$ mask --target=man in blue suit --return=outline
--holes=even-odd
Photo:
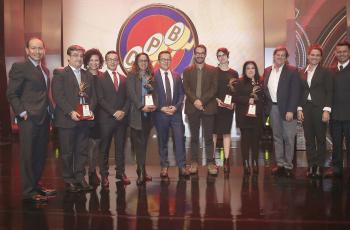
[[[158,104],[155,114],[155,125],[157,132],[161,169],[160,178],[168,178],[168,169],[169,165],[168,158],[168,139],[169,129],[171,128],[175,145],[175,149],[174,149],[176,161],[179,168],[179,177],[186,177],[190,174],[186,168],[185,161],[184,131],[184,127],[182,117],[182,109],[184,97],[184,92],[181,77],[170,70],[171,60],[171,55],[169,51],[163,51],[159,53],[158,58],[160,69],[155,74],[155,79],[156,83],[155,92],[157,94]]]

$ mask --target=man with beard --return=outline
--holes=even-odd
[[[185,106],[185,114],[187,114],[188,118],[191,136],[191,164],[190,173],[195,175],[198,171],[199,145],[199,136],[200,124],[202,121],[202,126],[204,133],[206,160],[209,175],[217,175],[218,171],[213,156],[213,141],[212,137],[214,124],[214,116],[217,110],[216,102],[217,86],[218,88],[217,79],[217,72],[214,67],[206,64],[205,61],[207,50],[205,46],[201,44],[196,46],[194,49],[194,64],[186,68],[183,74],[183,84],[186,97]]]

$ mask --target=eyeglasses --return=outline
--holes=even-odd
[[[118,62],[118,59],[113,59],[107,58],[106,61],[109,62]]]
[[[207,54],[204,52],[195,52],[194,54],[197,56],[205,56]]]
[[[143,60],[141,59],[137,61],[140,63],[148,63],[148,60]]]
[[[163,62],[171,62],[171,59],[161,58],[160,61]]]
[[[82,58],[83,58],[83,55],[81,54],[71,54],[70,56],[75,58],[79,58],[77,57]]]

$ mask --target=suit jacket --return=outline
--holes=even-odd
[[[96,92],[98,104],[98,108],[96,112],[97,122],[100,123],[108,124],[116,122],[126,122],[129,109],[130,105],[129,101],[127,97],[126,82],[126,77],[119,74],[120,80],[119,84],[118,91],[115,90],[113,81],[112,81],[111,77],[107,71],[101,75],[97,77],[96,81]],[[122,121],[117,121],[113,116],[117,110],[121,110],[125,112],[125,116]]]
[[[301,83],[302,83],[301,88],[301,96],[300,105],[301,107],[305,106],[309,94],[311,95],[312,103],[322,109],[325,107],[331,107],[333,90],[333,82],[331,74],[327,69],[322,67],[323,66],[318,65],[314,73],[313,77],[311,81],[311,86],[308,85],[307,78],[306,68],[304,68],[300,71]]]
[[[345,121],[349,121],[350,119],[350,64],[348,64],[343,70],[339,71],[336,65],[334,68],[333,66],[332,71],[334,88],[333,89],[333,96],[332,111],[331,115],[332,119],[336,120]]]
[[[42,67],[47,76],[47,86],[42,76],[42,75],[28,58],[26,61],[18,63],[14,63],[11,68],[9,74],[9,83],[7,91],[7,97],[11,105],[16,116],[18,117],[22,112],[27,111],[28,116],[34,123],[38,124],[42,124],[45,120],[48,113],[52,111],[52,104],[49,98],[49,94],[50,82],[49,73],[48,69],[44,65]]]
[[[127,95],[130,101],[129,120],[129,126],[135,129],[140,130],[142,129],[142,125],[141,116],[143,112],[142,109],[145,106],[142,102],[142,80],[139,76],[134,74],[134,73],[129,72],[127,76],[126,82],[127,88]],[[151,93],[153,97],[154,104],[157,106],[157,97],[153,90]],[[152,80],[151,84],[153,88],[155,88],[155,84]]]
[[[176,113],[173,115],[175,116],[181,119],[182,119],[182,109],[184,98],[184,92],[181,77],[174,72],[172,72],[173,82],[172,103],[170,104],[176,107]],[[163,107],[167,106],[166,101],[166,92],[165,92],[161,74],[160,70],[158,70],[155,74],[155,93],[157,96],[158,102],[158,106],[156,111],[156,115],[165,115],[164,113],[159,110]]]
[[[207,115],[214,115],[217,111],[216,97],[217,93],[218,85],[217,69],[215,67],[205,64],[203,68],[202,79],[202,94],[200,98],[196,98],[196,89],[197,83],[196,68],[195,64],[186,68],[183,74],[183,84],[186,97],[185,106],[185,114],[192,114],[197,111],[193,103],[197,99],[201,100],[203,104],[205,109],[203,113]]]
[[[287,112],[293,112],[294,118],[296,118],[297,107],[300,101],[301,87],[300,79],[298,71],[296,67],[286,64],[283,67],[278,84],[277,93],[277,103],[281,117],[285,121],[285,116]],[[268,115],[271,109],[272,103],[271,97],[268,88],[268,83],[270,75],[272,70],[272,66],[265,68],[264,75],[264,82],[263,86],[266,97],[266,112]]]
[[[60,69],[55,69],[53,73],[52,92],[54,100],[56,104],[55,111],[55,126],[62,128],[72,128],[76,126],[79,122],[90,123],[91,125],[91,121],[73,121],[69,114],[76,109],[76,107],[79,102],[79,86],[74,73],[71,67],[67,66]],[[92,75],[88,74],[85,70],[81,69],[81,81],[86,83],[86,88],[85,92],[87,96],[87,102],[89,105],[91,111],[94,111],[97,103],[94,84],[94,80]]]

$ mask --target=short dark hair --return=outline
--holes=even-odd
[[[207,53],[207,49],[205,45],[201,44],[198,44],[198,45],[194,47],[194,53],[195,53],[197,48],[202,48],[206,51],[204,52]]]
[[[323,55],[323,51],[322,47],[318,44],[313,44],[309,46],[307,53],[309,55],[310,54],[312,50],[316,50],[320,51],[322,57]]]
[[[29,48],[29,45],[31,41],[35,39],[40,40],[43,44],[43,45],[45,49],[45,44],[43,40],[41,38],[37,37],[30,37],[26,42],[25,44],[26,48]]]
[[[101,53],[98,49],[94,48],[90,49],[85,52],[83,60],[84,66],[86,69],[88,66],[88,64],[90,60],[93,55],[97,55],[100,63],[99,68],[101,69],[103,65],[104,62],[103,57]]]
[[[108,55],[110,54],[114,54],[118,55],[118,53],[116,51],[112,50],[108,51],[105,55],[105,60],[106,60]]]
[[[282,45],[278,46],[277,46],[274,51],[273,54],[274,55],[279,51],[284,51],[286,54],[286,58],[290,57],[289,56],[289,55],[288,51],[286,47]]]
[[[227,48],[222,47],[218,49],[216,53],[216,55],[217,57],[219,52],[223,52],[228,58],[229,56],[229,52]]]
[[[77,45],[72,45],[68,47],[67,51],[67,55],[68,55],[70,56],[73,51],[83,51],[81,52],[85,53],[85,49],[81,46]]]
[[[343,41],[339,42],[335,45],[338,46],[347,46],[350,50],[350,43],[347,41]]]
[[[246,69],[247,65],[251,64],[254,65],[255,68],[255,72],[254,79],[256,83],[259,83],[260,77],[259,71],[257,65],[255,61],[246,61],[243,66],[243,69],[242,74],[243,78],[245,81],[249,81],[250,80],[247,75],[246,73]]]
[[[171,57],[171,53],[167,50],[163,50],[165,51],[161,51],[158,55],[158,60],[160,60],[161,55],[164,54],[169,54]]]

